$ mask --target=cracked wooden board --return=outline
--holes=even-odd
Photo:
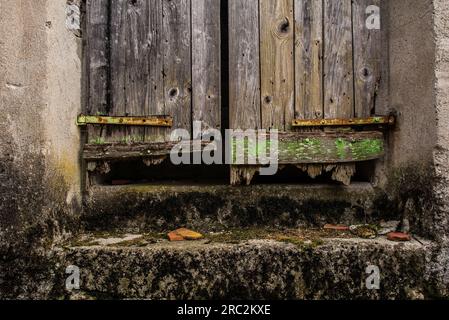
[[[270,154],[273,143],[268,136],[265,140],[257,140],[240,136],[232,141],[232,147],[233,153],[231,158],[233,165],[262,165],[260,159],[264,156],[273,157],[280,165],[293,164],[339,164],[373,160],[381,158],[384,154],[384,137],[382,132],[372,131],[374,132],[358,132],[344,133],[332,132],[328,133],[320,132],[294,133],[280,133],[278,140],[278,149],[276,153]],[[239,158],[236,154],[242,154],[238,152],[243,150],[243,155]]]
[[[296,92],[295,97],[295,118],[304,119],[323,119],[323,12],[322,1],[306,0],[295,0],[295,88]]]
[[[293,55],[294,49],[294,11],[293,0],[280,0],[276,1],[268,0],[262,0],[259,2],[260,22],[260,56],[261,78],[261,98],[262,128],[268,129],[289,130],[294,116],[294,59]]]
[[[352,21],[352,0],[342,0],[338,1],[332,0],[324,0],[324,40],[325,38],[324,50],[324,118],[352,118],[354,115],[354,95],[353,72],[353,44]]]
[[[83,159],[89,162],[104,161],[128,161],[141,159],[152,165],[150,159],[158,159],[162,157],[169,157],[175,147],[182,147],[182,152],[190,153],[203,151],[206,146],[208,151],[217,150],[215,149],[211,149],[214,145],[206,141],[185,141],[181,142],[144,143],[135,143],[131,144],[121,143],[90,144],[84,145],[83,155]]]
[[[380,0],[357,0],[353,2],[353,37],[354,41],[353,45],[354,49],[354,87],[355,117],[368,117],[375,113],[376,101],[381,80],[381,57],[382,45],[381,41],[380,8]]]

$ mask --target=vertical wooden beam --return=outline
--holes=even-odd
[[[163,0],[163,41],[162,48],[164,55],[163,59],[164,63],[164,82],[165,110],[167,114],[173,116],[174,120],[174,128],[185,129],[191,132],[192,120],[191,97],[192,88],[191,81],[192,68],[191,67],[191,0]]]
[[[352,21],[352,7],[351,0],[324,0],[324,37],[325,41],[324,54],[324,104],[325,118],[349,118],[354,116],[354,94],[353,71]]]
[[[323,68],[323,0],[295,0],[295,61],[296,95],[296,118],[301,119],[322,119],[324,114],[323,105],[323,90],[322,86]]]
[[[361,118],[367,117],[375,113],[375,100],[377,96],[381,78],[381,72],[380,63],[382,46],[381,42],[380,17],[380,0],[354,0],[353,4],[354,42],[354,64],[355,90],[354,94],[355,102],[355,116]]]
[[[261,95],[262,117],[262,127],[266,129],[276,129],[283,130],[290,129],[292,121],[294,118],[294,61],[293,57],[294,45],[293,41],[294,37],[294,13],[293,0],[260,0],[260,33]]]
[[[100,113],[106,115],[108,107],[108,82],[109,62],[108,39],[109,22],[108,18],[109,6],[109,0],[87,0],[87,38],[88,62],[90,83],[89,92],[89,103],[87,111],[91,114]]]
[[[127,0],[110,0],[111,10],[110,8],[111,16],[110,26],[111,40],[111,44],[110,48],[111,52],[111,86],[110,90],[111,102],[109,115],[114,116],[125,116],[127,103],[126,94],[127,89],[126,87],[127,81],[126,77],[127,61],[127,50],[130,43],[128,38],[127,29]],[[123,140],[127,134],[127,128],[123,128],[107,127],[107,140],[111,142],[118,142]]]
[[[390,38],[389,33],[390,28],[388,24],[390,20],[389,17],[390,10],[389,9],[389,0],[380,0],[380,5],[381,9],[380,16],[381,33],[380,74],[381,78],[378,95],[376,98],[376,104],[375,111],[377,115],[387,115],[390,113],[389,94],[389,87],[390,89],[389,80],[389,39]]]
[[[165,115],[164,83],[163,76],[163,62],[162,41],[163,23],[162,0],[152,0],[148,2],[149,18],[148,37],[147,35],[148,47],[148,85],[148,101],[147,108],[145,112],[146,116],[155,115]],[[160,128],[146,128],[145,141],[150,142],[164,142],[168,129]]]
[[[260,58],[259,27],[259,0],[229,0],[229,103],[230,127],[234,129],[261,129],[261,123]],[[257,170],[250,167],[245,167],[231,166],[231,184],[249,184]]]
[[[126,18],[126,34],[129,40],[128,43],[126,58],[125,80],[126,94],[126,115],[131,116],[140,116],[145,115],[148,105],[149,85],[148,81],[149,63],[149,48],[148,44],[149,24],[149,1],[145,0],[137,0],[133,1],[127,1]],[[143,142],[145,138],[145,128],[136,128],[130,127],[127,131],[127,136],[125,139],[130,142]]]
[[[259,38],[259,5],[258,0],[229,0],[229,97],[230,127],[236,129],[258,129],[261,127],[260,90],[260,61]]]
[[[323,78],[324,92],[324,113],[325,118],[350,118],[354,116],[354,103],[353,48],[352,0],[324,0],[324,74]],[[345,184],[349,184],[355,171],[355,164],[348,164],[346,165],[339,165],[332,169],[333,171],[332,178]]]
[[[108,47],[109,39],[109,0],[88,0],[86,3],[86,36],[87,40],[86,45],[86,50],[88,81],[87,113],[94,115],[100,114],[103,115],[108,115],[108,110],[109,70],[110,65],[109,56],[109,51]],[[88,140],[94,140],[102,137],[102,128],[90,126],[88,128]]]
[[[192,2],[192,64],[193,94],[192,98],[193,104],[193,121],[202,121],[207,128],[221,129],[221,75],[220,52],[221,48],[220,43],[220,2],[215,0],[196,0]]]

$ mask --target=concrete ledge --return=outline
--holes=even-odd
[[[76,297],[158,299],[372,299],[421,299],[427,297],[428,288],[423,276],[425,272],[426,252],[432,244],[414,242],[403,244],[392,243],[385,240],[343,240],[331,239],[318,246],[302,246],[265,240],[248,241],[237,244],[208,244],[204,241],[194,242],[170,243],[166,242],[140,247],[101,246],[68,248],[59,252],[63,266],[71,264],[79,267],[81,271],[81,290],[83,294],[76,293]],[[368,265],[378,265],[381,273],[381,290],[366,290],[366,269]],[[61,286],[65,279],[60,279]]]
[[[278,227],[321,226],[327,223],[367,223],[381,219],[390,220],[400,220],[394,209],[388,208],[388,199],[378,194],[369,183],[357,183],[350,186],[318,185],[314,186],[294,185],[257,185],[245,187],[235,187],[224,185],[198,185],[194,186],[168,185],[97,186],[92,188],[85,200],[85,212],[82,220],[87,230],[120,230],[120,232],[145,232],[149,230],[168,230],[182,226],[197,229],[204,232],[221,230],[225,228],[242,228],[254,226],[267,226]]]

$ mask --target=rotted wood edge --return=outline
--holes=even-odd
[[[298,169],[307,174],[310,178],[314,179],[323,174],[327,173],[331,173],[332,180],[340,182],[345,185],[350,185],[352,178],[356,172],[356,163],[346,163],[344,164],[301,164],[295,165]],[[250,185],[255,176],[261,169],[261,167],[255,166],[231,166],[231,185]],[[280,165],[278,169],[280,171],[284,169],[286,165]]]
[[[337,127],[366,126],[378,126],[383,125],[390,126],[394,126],[396,122],[396,118],[393,116],[377,116],[375,117],[361,118],[339,119],[305,119],[307,120],[297,119],[293,120],[293,127],[299,128],[318,127]]]
[[[184,141],[182,142],[143,143],[128,144],[120,143],[96,144],[86,144],[83,151],[83,159],[88,162],[114,161],[137,160],[148,160],[167,157],[172,153],[175,147],[179,147],[176,152],[191,153],[202,152],[206,146],[209,151],[217,150],[213,148],[214,144],[209,141]]]
[[[108,116],[99,116],[79,115],[77,119],[77,126],[98,125],[108,125],[131,126],[140,126],[163,127],[173,127],[173,118],[169,116],[160,116],[138,117],[130,117]]]

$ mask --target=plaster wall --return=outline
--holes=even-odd
[[[28,245],[31,240],[26,234],[35,234],[47,238],[50,224],[52,231],[63,228],[57,222],[74,214],[80,202],[79,135],[74,119],[81,109],[81,41],[73,31],[67,28],[67,4],[65,0],[50,1],[42,0],[27,0],[11,2],[6,0],[0,0],[0,102],[2,115],[0,121],[1,192],[0,197],[0,248],[8,247],[13,243],[17,245]]]

